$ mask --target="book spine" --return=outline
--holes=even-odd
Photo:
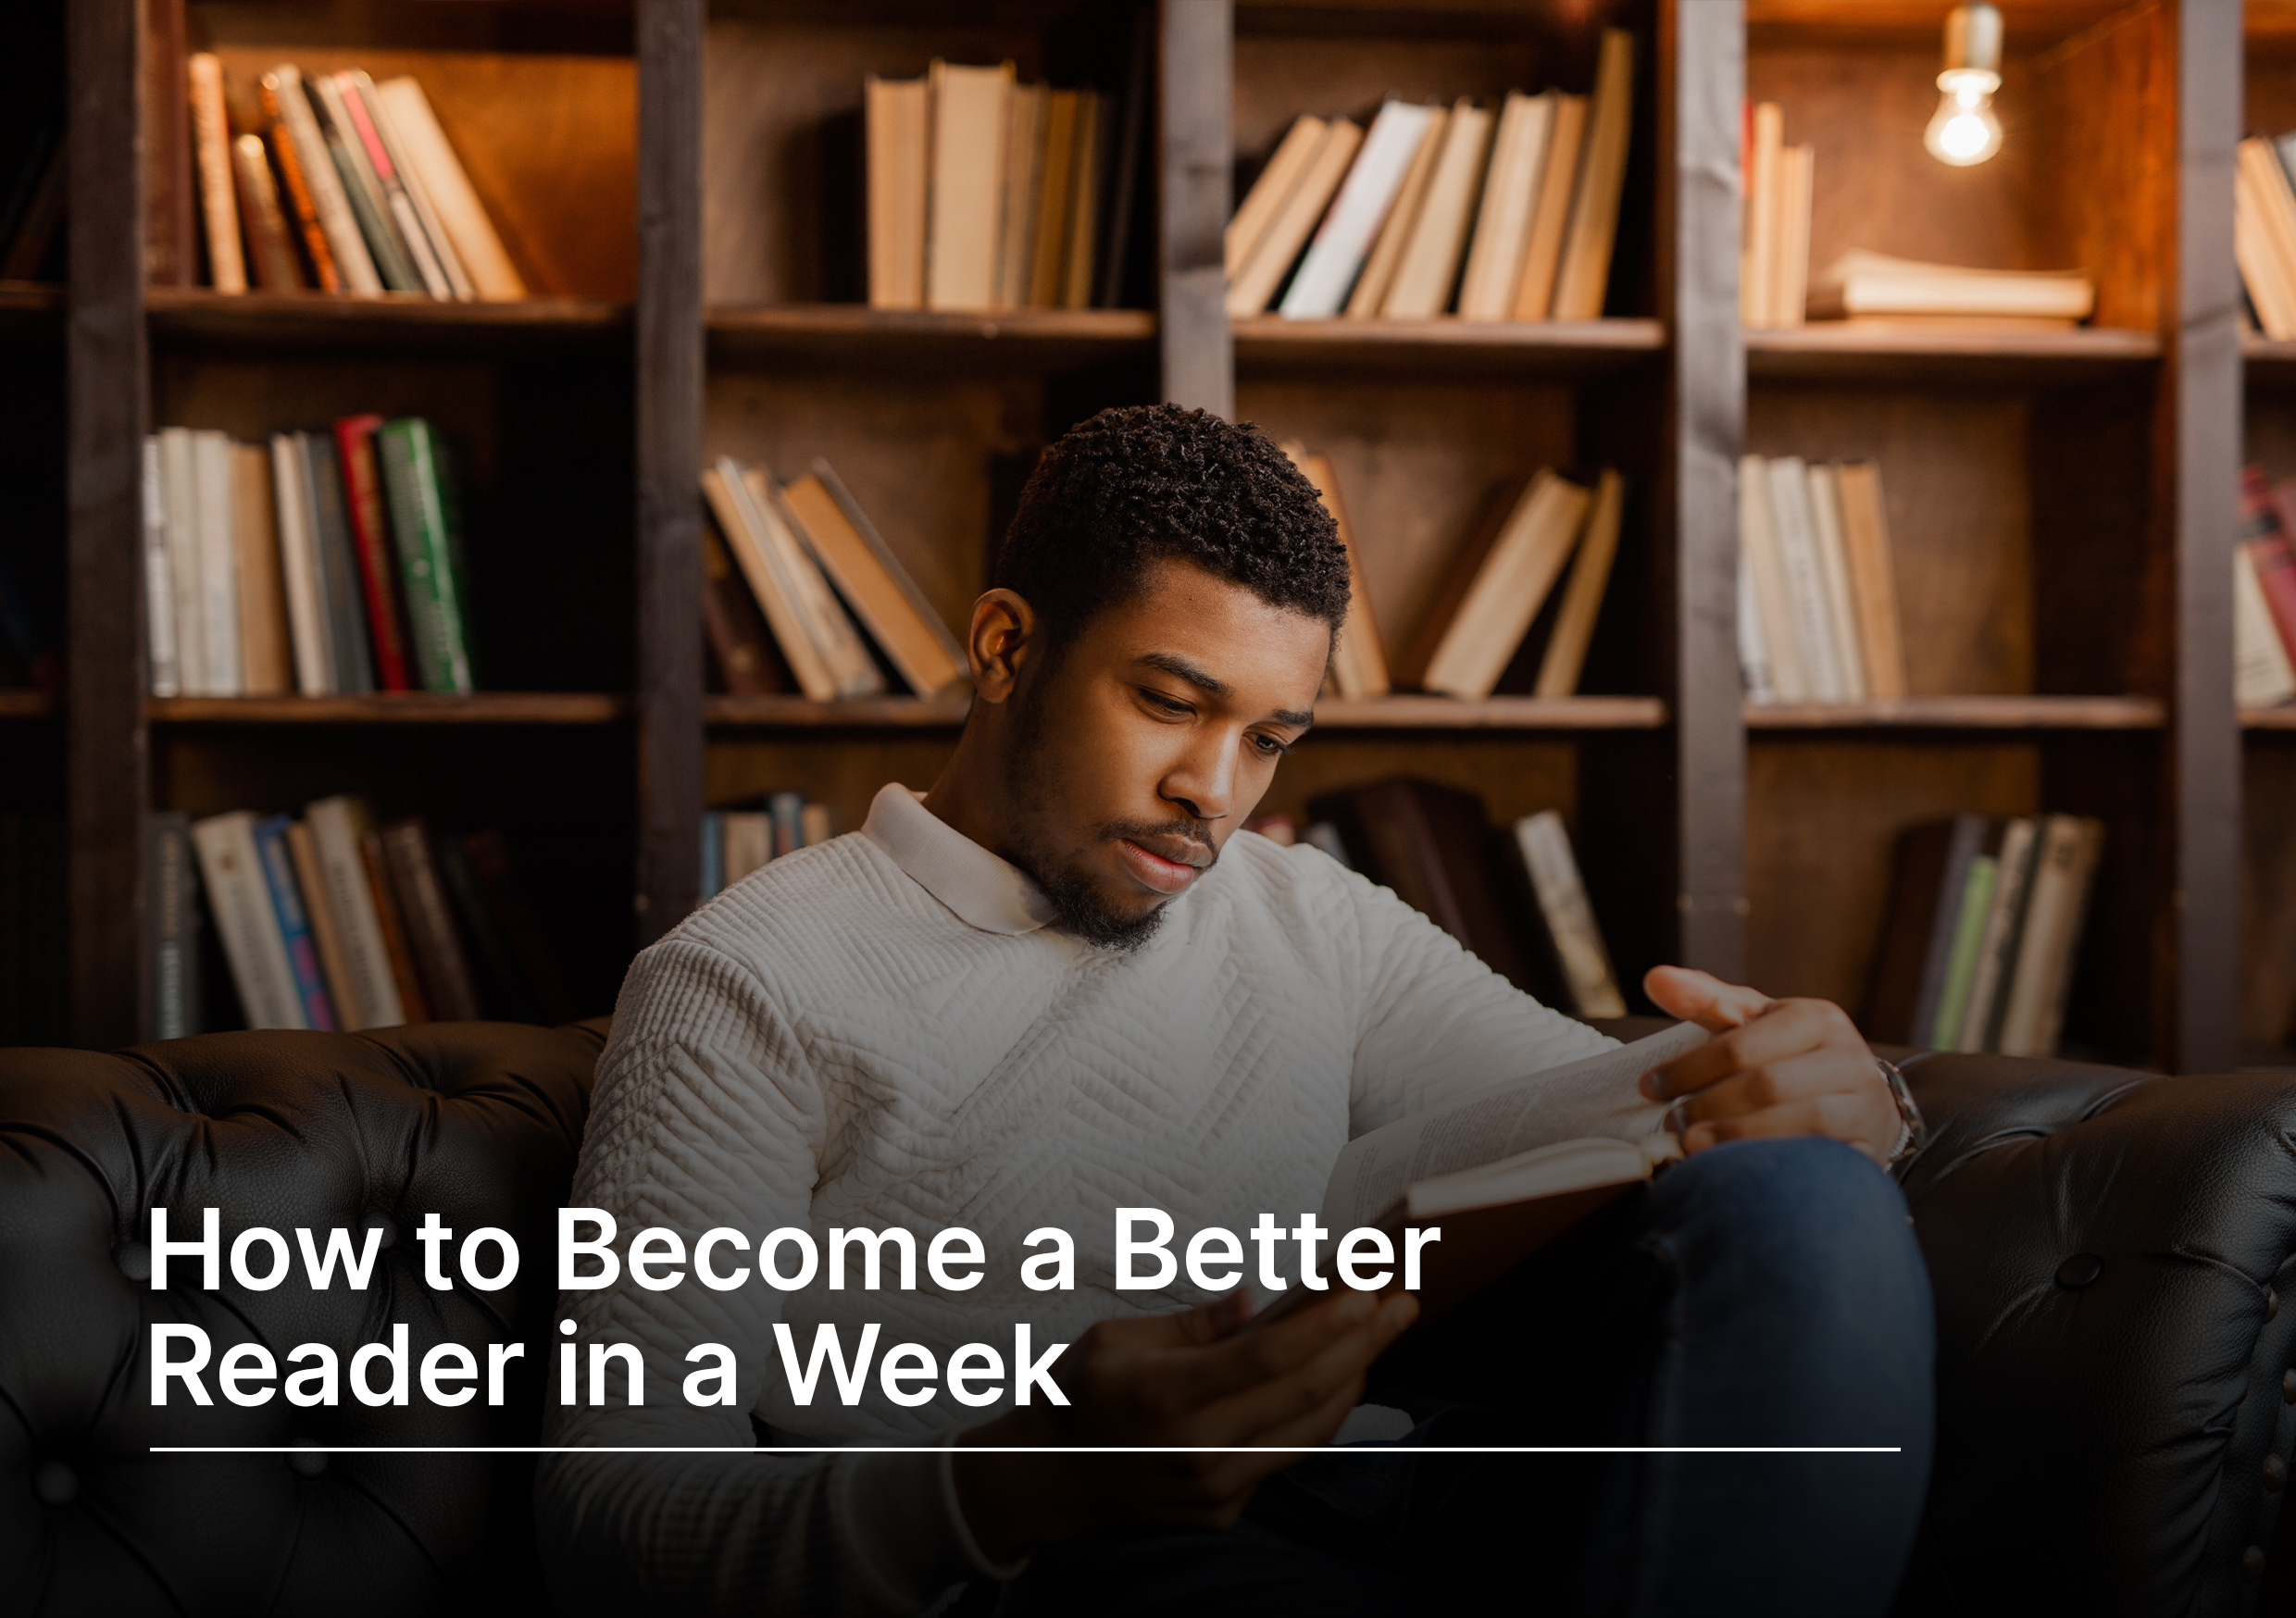
[[[397,544],[418,669],[425,691],[468,693],[474,690],[467,630],[466,608],[432,428],[420,417],[408,417],[388,423],[378,432],[393,536]]]
[[[1935,1049],[1953,1050],[1958,1047],[1998,873],[1997,856],[1980,853],[1972,859],[1967,869],[1953,927],[1943,989],[1925,1042]]]
[[[356,73],[344,72],[333,75],[333,87],[368,169],[374,175],[380,196],[423,290],[437,301],[452,301],[454,292],[365,104]]]
[[[255,817],[243,810],[193,823],[193,836],[208,900],[247,1025],[254,1028],[307,1028],[308,1025],[254,836]]]
[[[2029,817],[2015,817],[2003,827],[1995,881],[1965,1014],[1953,1048],[1965,1052],[1984,1052],[2006,1005],[2008,975],[2013,965],[2025,901],[2029,889],[2038,827]]]
[[[2243,708],[2270,708],[2296,697],[2296,666],[2284,647],[2257,579],[2254,558],[2245,548],[2237,548],[2234,556],[2234,662],[2236,703]]]
[[[344,502],[340,463],[331,437],[322,432],[302,434],[314,554],[318,558],[333,690],[340,694],[366,693],[375,690],[355,554]]]
[[[147,820],[152,902],[148,963],[149,978],[147,1039],[172,1039],[201,1032],[201,1004],[197,922],[197,883],[188,815],[162,812],[152,815]],[[0,928],[13,919],[0,914]]]
[[[232,162],[220,60],[211,53],[198,53],[188,57],[189,91],[211,286],[220,293],[243,293],[248,290],[232,178]]]
[[[305,913],[327,1000],[337,1027],[349,1032],[370,1025],[343,951],[341,924],[325,882],[314,837],[306,822],[290,822],[284,828],[283,843]]]
[[[346,511],[364,590],[363,594],[378,686],[386,692],[413,691],[399,624],[401,616],[382,491],[375,450],[375,438],[384,420],[378,415],[341,417],[333,428],[343,477]]]
[[[362,69],[352,72],[366,116],[391,164],[454,300],[473,301],[475,294],[474,285],[434,205],[424,179],[410,156],[391,111],[370,77]]]
[[[1737,643],[1745,700],[1752,704],[1768,705],[1778,700],[1749,554],[1741,544],[1737,560]]]
[[[181,693],[177,655],[177,614],[172,566],[168,546],[167,498],[160,438],[156,434],[147,437],[144,445],[142,492],[147,655],[150,695],[171,698]]]
[[[1863,701],[1869,694],[1865,671],[1866,650],[1862,647],[1843,533],[1837,467],[1815,464],[1806,468],[1806,484],[1813,538],[1823,586],[1843,701]]]
[[[2053,957],[2036,1039],[2037,1054],[2053,1055],[2057,1050],[2074,977],[2105,833],[2103,822],[2090,819],[2078,822],[2075,851],[2067,881],[2070,891]]]
[[[201,583],[199,607],[204,633],[205,694],[218,696],[241,695],[241,661],[238,614],[238,589],[230,441],[221,431],[201,430],[193,434],[196,516]]]
[[[143,37],[142,128],[144,139],[145,280],[154,286],[191,287],[195,282],[197,255],[191,143],[185,0],[143,0],[140,13]]]
[[[1533,694],[1541,697],[1567,697],[1577,691],[1615,559],[1622,524],[1624,486],[1620,473],[1607,468],[1602,471],[1586,532],[1566,589],[1552,639],[1538,675]]]
[[[288,623],[268,451],[261,445],[232,443],[229,445],[241,658],[242,691],[249,695],[281,695],[291,690],[291,632]]]
[[[273,491],[297,691],[306,697],[331,694],[333,689],[320,568],[316,555],[307,491],[308,471],[302,434],[274,433],[270,444]]]
[[[305,81],[305,87],[342,189],[383,287],[393,292],[420,292],[426,290],[391,221],[379,180],[368,166],[334,83],[323,74]]]
[[[300,291],[305,283],[261,137],[244,133],[231,143],[237,196],[256,283],[265,291]]]
[[[775,553],[782,558],[785,573],[793,585],[793,597],[815,636],[842,696],[874,695],[883,692],[884,681],[858,630],[799,535],[802,525],[790,514],[782,495],[759,468],[744,468],[742,480]]]
[[[1941,874],[1933,896],[1919,985],[1905,1042],[1928,1043],[1940,1020],[1938,1014],[1950,979],[1961,911],[1971,865],[1980,855],[1987,829],[1986,819],[1974,814],[1955,815],[1947,833]]]
[[[1559,813],[1548,810],[1516,822],[1517,840],[1537,902],[1574,1002],[1574,1014],[1581,1017],[1626,1016],[1626,1005]]]
[[[170,562],[176,618],[176,654],[180,691],[185,695],[207,695],[206,634],[203,611],[205,589],[198,503],[198,477],[193,435],[187,428],[166,428],[160,433],[168,551]]]
[[[753,510],[738,463],[721,456],[718,465],[703,471],[702,483],[707,504],[805,696],[817,702],[832,699],[838,694],[836,683],[793,600],[793,587],[786,586],[784,566]]]
[[[1598,319],[1603,313],[1620,203],[1631,124],[1633,39],[1622,30],[1604,30],[1594,93],[1591,100],[1584,159],[1564,250],[1554,298],[1554,317],[1560,320]]]
[[[456,926],[455,930],[475,970],[474,980],[480,988],[479,1003],[484,1014],[501,1020],[526,1022],[538,1021],[530,989],[468,865],[463,843],[451,836],[435,837],[431,848],[433,861]]]
[[[338,168],[298,68],[283,63],[266,76],[267,106],[286,129],[318,219],[345,290],[356,295],[376,295],[384,289]]]
[[[405,1023],[414,1024],[432,1021],[430,1006],[408,940],[404,907],[400,904],[386,850],[378,831],[362,828],[359,839],[359,853],[378,926]]]
[[[395,1026],[407,1020],[360,843],[368,828],[364,805],[340,797],[312,803],[306,813],[322,889],[336,921],[345,974],[353,985],[357,1021],[347,1008],[339,1007],[346,1029]]]
[[[271,125],[268,134],[270,155],[277,168],[288,207],[292,210],[295,230],[318,289],[331,295],[343,291],[343,280],[293,130],[286,118],[277,73],[268,73],[261,81],[260,94]]]
[[[703,606],[705,631],[728,691],[736,695],[766,694],[781,688],[772,677],[775,659],[767,640],[766,627],[739,578],[722,540],[713,526],[702,525],[701,543],[705,578]]]
[[[1839,648],[1834,643],[1831,611],[1811,515],[1806,468],[1799,457],[1778,457],[1768,462],[1773,534],[1796,641],[1803,655],[1812,700],[1823,703],[1840,703],[1845,695]]]
[[[1095,270],[1094,254],[1099,239],[1099,217],[1104,180],[1107,113],[1106,98],[1092,91],[1079,92],[1077,128],[1077,155],[1073,178],[1075,189],[1068,219],[1069,239],[1064,253],[1062,306],[1073,309],[1090,307]]]
[[[275,815],[256,823],[254,835],[268,893],[275,915],[306,1027],[320,1031],[336,1031],[336,1025],[308,916],[304,906],[286,837],[289,821],[285,815]]]
[[[476,297],[490,300],[523,299],[528,292],[418,82],[410,77],[384,81],[378,89],[379,97],[386,105],[399,138],[406,147],[410,168],[419,175],[448,239],[469,277]]]
[[[399,898],[409,944],[430,1006],[439,1020],[473,1021],[480,1015],[474,977],[455,928],[435,862],[427,828],[418,819],[386,826],[380,834],[390,868],[392,885]]]

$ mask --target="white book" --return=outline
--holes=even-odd
[[[1812,464],[1806,470],[1813,531],[1823,578],[1845,701],[1862,701],[1869,695],[1866,675],[1866,653],[1858,624],[1845,544],[1836,467]]]
[[[2296,697],[2296,667],[2292,667],[2288,650],[2282,643],[2255,570],[2253,556],[2242,546],[2235,546],[2234,654],[2236,703],[2243,708],[2271,708]]]
[[[443,223],[419,168],[411,161],[409,148],[397,131],[395,118],[365,69],[352,69],[349,75],[357,86],[361,98],[446,282],[453,301],[473,301],[475,286]]]
[[[173,697],[181,693],[177,654],[177,621],[171,561],[168,551],[168,511],[161,444],[157,435],[149,435],[144,445],[142,492],[146,628],[147,672],[150,694],[155,697]]]
[[[193,822],[192,831],[211,913],[250,1028],[304,1029],[309,1027],[254,835],[255,815],[238,811]]]
[[[363,1019],[349,1028],[395,1027],[406,1020],[361,852],[361,840],[370,823],[363,802],[339,795],[309,803],[306,815],[317,851],[326,902],[335,919],[343,960]]]
[[[193,433],[196,517],[202,590],[200,607],[204,634],[204,676],[200,694],[224,696],[241,695],[242,676],[238,627],[238,589],[231,446],[227,434],[218,430],[200,430]]]
[[[1741,456],[1739,485],[1741,554],[1751,586],[1775,701],[1790,703],[1808,702],[1812,697],[1777,545],[1767,465],[1763,456]]]
[[[527,296],[526,288],[417,80],[403,77],[385,81],[377,88],[423,186],[480,298],[491,300],[516,300]]]
[[[299,68],[284,62],[268,70],[275,80],[282,118],[312,198],[314,208],[347,292],[371,296],[382,292],[382,283],[307,98]]]
[[[176,648],[179,691],[186,695],[206,694],[206,638],[202,609],[205,589],[200,552],[196,469],[193,432],[187,428],[167,428],[159,433],[167,534],[176,619]]]
[[[1741,542],[1737,558],[1737,639],[1745,698],[1750,703],[1766,705],[1778,701],[1774,680],[1747,550]]]
[[[1774,537],[1798,646],[1803,653],[1812,702],[1841,703],[1845,695],[1824,577],[1817,553],[1805,467],[1798,456],[1774,457],[1768,465]]]
[[[1516,820],[1513,829],[1516,844],[1577,1014],[1582,1017],[1620,1017],[1628,1012],[1560,813],[1550,809]]]
[[[1284,317],[1329,317],[1340,313],[1439,108],[1389,100],[1380,107],[1331,206],[1313,240],[1278,309]]]
[[[270,442],[278,534],[297,691],[306,697],[334,694],[331,635],[315,550],[315,534],[299,434],[273,433]]]

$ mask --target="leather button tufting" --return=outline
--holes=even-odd
[[[76,1497],[78,1486],[77,1475],[70,1466],[59,1461],[51,1460],[41,1464],[34,1472],[33,1487],[36,1498],[44,1504],[53,1507],[68,1506]]]
[[[287,1452],[287,1463],[294,1473],[305,1478],[316,1478],[325,1472],[330,1459],[325,1450],[308,1440],[296,1440]]]
[[[151,1273],[151,1257],[149,1248],[142,1242],[130,1241],[119,1244],[113,1251],[112,1258],[121,1273],[131,1280],[139,1283],[148,1282]]]
[[[2282,1397],[2285,1403],[2296,1404],[2296,1367],[2284,1372],[2281,1383]]]
[[[2252,1545],[2243,1550],[2240,1564],[2243,1580],[2253,1583],[2261,1578],[2265,1567],[2265,1554],[2259,1547]]]
[[[385,1214],[376,1212],[368,1214],[363,1222],[363,1229],[380,1229],[382,1235],[378,1249],[387,1250],[394,1246],[396,1238],[395,1223]]]
[[[2277,1455],[2267,1455],[2263,1463],[2262,1469],[2265,1485],[2268,1491],[2278,1492],[2288,1481],[2289,1470],[2287,1463]]]
[[[2103,1262],[2098,1255],[2084,1252],[2073,1255],[2063,1262],[2056,1272],[2055,1280],[2058,1286],[2069,1290],[2082,1289],[2096,1280],[2103,1269]]]
[[[2267,1288],[2265,1317],[2267,1324],[2276,1318],[2280,1302],[2276,1289]]]

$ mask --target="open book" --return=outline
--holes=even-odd
[[[1419,1295],[1424,1323],[1470,1297],[1680,1152],[1665,1124],[1670,1103],[1646,1100],[1637,1086],[1641,1074],[1704,1042],[1709,1036],[1694,1024],[1684,1023],[1570,1064],[1493,1084],[1359,1137],[1342,1150],[1329,1179],[1318,1219],[1337,1238],[1354,1227],[1375,1226],[1397,1238],[1405,1226],[1441,1226],[1441,1238],[1422,1250]],[[1254,1317],[1268,1320],[1330,1294],[1292,1287]]]

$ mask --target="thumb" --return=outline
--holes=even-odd
[[[1696,1024],[1713,1034],[1743,1026],[1764,1013],[1774,1002],[1752,987],[1727,984],[1704,971],[1663,965],[1648,971],[1642,984],[1648,997],[1666,1014]]]

